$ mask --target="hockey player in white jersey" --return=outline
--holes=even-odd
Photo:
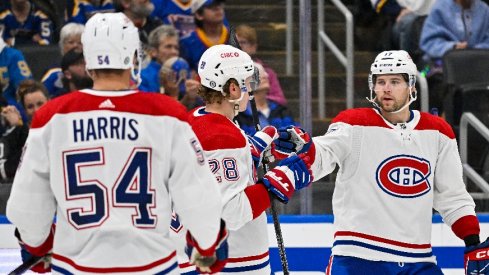
[[[140,78],[134,71],[134,57],[139,55],[139,44],[138,30],[123,13],[95,14],[87,23],[82,38],[86,66],[94,82],[93,88],[74,92],[52,100],[36,112],[7,206],[7,217],[15,225],[24,255],[42,256],[52,254],[52,262],[36,266],[36,271],[64,274],[178,274],[176,251],[169,235],[172,208],[178,211],[182,222],[192,234],[187,236],[188,248],[194,252],[192,260],[205,270],[221,265],[227,257],[226,229],[221,222],[221,198],[215,179],[210,170],[200,144],[188,122],[185,108],[165,95],[143,93],[130,89],[131,80]],[[55,217],[57,226],[52,225]]]
[[[252,137],[248,137],[232,120],[239,112],[246,109],[249,89],[247,80],[254,72],[254,63],[248,54],[229,45],[216,45],[206,50],[200,59],[198,72],[201,80],[199,94],[206,102],[205,107],[197,108],[189,113],[189,121],[201,143],[208,163],[218,182],[222,195],[223,217],[229,229],[229,260],[220,274],[270,274],[268,230],[265,210],[270,206],[269,190],[279,198],[293,190],[295,185],[299,188],[310,183],[311,179],[308,164],[302,158],[295,156],[279,162],[278,166],[268,172],[262,179],[257,181],[254,171],[265,151],[278,135],[275,127],[266,127]],[[190,265],[184,255],[179,260],[182,274],[195,274],[195,267]],[[181,237],[184,230],[175,223],[173,228]]]
[[[464,240],[466,245],[466,266],[468,274],[488,274],[487,272],[469,273],[480,270],[489,263],[489,255],[480,252],[488,249],[489,241],[479,245],[479,223],[476,217],[474,201],[466,190],[462,177],[462,168],[454,133],[449,125],[442,119],[433,115],[409,109],[409,105],[416,100],[415,84],[417,68],[406,51],[385,51],[378,55],[372,65],[369,80],[370,95],[368,99],[375,108],[358,108],[344,111],[334,118],[326,134],[310,139],[308,134],[297,128],[279,129],[280,138],[276,141],[278,150],[305,152],[311,158],[313,178],[319,179],[333,171],[335,166],[339,166],[333,198],[334,225],[335,231],[332,253],[326,273],[335,275],[352,274],[442,274],[432,251],[431,242],[432,208],[440,213],[444,221],[460,239]]]

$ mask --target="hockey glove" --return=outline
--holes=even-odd
[[[313,180],[312,174],[310,170],[309,158],[304,155],[297,156],[296,154],[279,162],[277,166],[266,173],[261,181],[267,188],[271,192],[283,203],[287,203],[292,196],[295,190],[299,190],[309,185]]]
[[[295,126],[290,126],[286,127],[283,127],[278,130],[279,138],[274,142],[276,146],[275,150],[285,155],[289,155],[292,153],[300,154],[305,153],[309,150],[313,142],[310,136],[307,132],[300,128]]]
[[[273,153],[274,150],[273,141],[278,138],[278,133],[276,128],[272,126],[267,126],[260,131],[256,132],[254,136],[249,136],[249,140],[251,148],[251,152],[255,168],[258,168],[262,161],[265,160],[266,163],[270,163],[275,161],[275,157]]]
[[[188,230],[186,237],[187,245],[185,251],[189,258],[191,264],[195,265],[199,273],[208,274],[216,273],[222,270],[227,262],[228,258],[228,245],[227,241],[228,233],[223,220],[221,220],[220,230],[216,242],[210,248],[206,249],[200,248],[197,242],[190,233]]]
[[[484,242],[477,245],[470,246],[466,248],[464,252],[465,264],[465,275],[489,275],[489,238]]]
[[[51,258],[54,236],[55,229],[55,225],[53,223],[50,233],[48,237],[44,243],[37,247],[31,247],[25,244],[22,240],[18,229],[15,230],[15,236],[17,237],[19,244],[21,248],[21,258],[24,263],[31,260],[34,257],[42,257],[39,263],[31,267],[30,269],[35,272],[40,273],[46,273],[51,272]]]

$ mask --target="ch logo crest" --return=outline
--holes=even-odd
[[[385,192],[395,197],[408,198],[414,198],[425,194],[432,188],[428,178],[431,173],[431,166],[428,160],[409,155],[397,155],[385,159],[378,167],[376,171],[376,181],[380,188]]]

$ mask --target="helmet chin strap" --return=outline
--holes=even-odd
[[[412,102],[416,101],[417,97],[417,93],[413,88],[413,86],[410,86],[409,89],[409,101],[406,103],[405,103],[403,107],[396,111],[389,112],[387,111],[389,113],[393,114],[401,112],[403,110],[409,106]],[[366,97],[367,101],[368,101],[373,104],[375,108],[381,109],[381,108],[375,100],[377,96],[373,97],[373,89],[371,89],[370,92],[371,93],[370,97]]]
[[[239,112],[239,105],[243,98],[245,93],[243,92],[241,92],[241,95],[239,99],[233,99],[235,100],[230,99],[227,101],[234,104],[233,108],[234,112],[234,116],[237,116]]]

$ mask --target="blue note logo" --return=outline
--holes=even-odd
[[[408,155],[397,155],[385,159],[378,167],[376,171],[376,180],[379,187],[385,192],[395,197],[410,198],[421,196],[430,191],[431,185],[428,179],[431,173],[431,166],[428,160]]]

